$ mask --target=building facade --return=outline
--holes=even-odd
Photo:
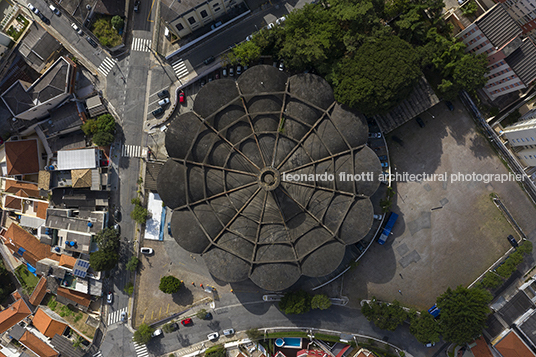
[[[515,21],[521,26],[523,33],[529,36],[534,40],[536,40],[536,0],[499,0],[496,2],[503,4],[506,10]]]

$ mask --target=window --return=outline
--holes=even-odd
[[[532,139],[530,140],[535,141],[533,137],[530,138]]]
[[[180,23],[176,25],[176,27],[178,31],[182,31],[184,28],[184,26]]]
[[[196,21],[194,17],[193,16],[189,18],[188,17],[188,21],[190,24],[194,24]]]
[[[207,17],[208,15],[206,11],[207,10],[202,10],[200,13],[200,14],[202,17],[203,18]]]

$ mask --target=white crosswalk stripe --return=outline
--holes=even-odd
[[[180,59],[172,64],[173,69],[179,79],[185,76],[189,73],[188,69],[186,68],[186,64],[184,63],[182,59]]]
[[[108,321],[107,326],[109,326],[121,320],[121,313],[123,312],[127,312],[128,308],[129,307],[125,307],[125,308],[116,311],[110,312],[108,314]]]
[[[131,49],[132,51],[136,51],[149,52],[152,40],[151,39],[133,38],[133,43],[132,41]]]
[[[140,345],[135,342],[133,342],[135,348],[136,354],[137,357],[145,357],[149,356],[149,353],[147,349],[146,345]]]
[[[115,59],[113,59],[106,57],[101,64],[98,69],[98,71],[102,73],[105,76],[107,76],[117,62]]]
[[[99,351],[97,353],[92,356],[94,357],[102,357],[102,353],[103,352]]]
[[[122,157],[142,157],[142,151],[143,151],[141,147],[137,145],[123,145],[122,148]]]

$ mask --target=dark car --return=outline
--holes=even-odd
[[[387,161],[387,156],[385,155],[381,155],[380,157],[379,155],[379,160],[382,161]]]
[[[157,94],[160,99],[168,98],[169,96],[170,95],[168,90],[163,90]]]
[[[416,117],[416,120],[418,124],[421,128],[425,127],[425,123],[424,122],[420,117]]]
[[[134,4],[134,10],[135,12],[139,12],[139,8],[140,2],[139,0],[136,0]]]
[[[171,225],[169,221],[168,224],[168,234],[171,236],[172,235],[171,230]]]
[[[179,329],[179,325],[176,323],[172,323],[170,326],[170,330],[173,331],[175,331]]]
[[[511,245],[515,248],[519,247],[518,246],[518,244],[514,237],[512,235],[508,235],[508,237],[507,238]]]
[[[181,322],[182,325],[185,326],[192,324],[192,319],[190,318],[185,318],[187,319],[183,319]]]
[[[156,109],[152,112],[152,115],[156,117],[164,113],[164,108],[160,107]]]
[[[50,25],[50,21],[45,15],[40,12],[38,15],[45,24]]]
[[[211,320],[213,317],[211,313],[209,312],[207,312],[204,318],[204,320]]]
[[[454,108],[453,104],[449,101],[445,101],[445,103],[450,111],[453,111],[454,109]]]
[[[95,48],[99,47],[98,46],[96,42],[89,36],[87,36],[86,39],[91,46]]]
[[[204,64],[207,65],[215,61],[215,58],[212,56],[204,60]]]
[[[119,209],[118,209],[114,211],[114,217],[116,221],[116,222],[120,222],[121,220],[121,213]]]

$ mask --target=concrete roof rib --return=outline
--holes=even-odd
[[[321,277],[329,274],[338,267],[346,252],[346,246],[362,239],[371,229],[373,209],[369,197],[375,193],[379,185],[377,177],[382,171],[378,158],[367,146],[368,126],[364,117],[334,102],[333,91],[327,82],[317,75],[302,74],[291,77],[271,66],[258,65],[249,69],[236,81],[224,79],[207,84],[199,93],[194,103],[193,112],[184,113],[171,123],[166,133],[166,148],[170,158],[160,170],[157,180],[157,190],[166,205],[174,210],[171,220],[171,230],[179,245],[190,252],[202,253],[209,270],[216,278],[228,282],[238,282],[248,278],[263,289],[277,291],[290,287],[302,276]],[[348,182],[338,178],[337,172],[352,174],[373,172],[374,182]],[[283,181],[283,174],[299,174],[304,180],[299,182]],[[331,173],[338,179],[324,181],[313,174]]]
[[[519,48],[506,58],[506,61],[523,82],[527,85],[530,85],[536,78],[536,46],[530,38],[526,38],[523,42]]]
[[[484,14],[476,21],[477,25],[491,43],[494,46],[500,49],[511,40],[522,33],[522,30],[519,26],[507,12],[502,4],[497,4]]]

